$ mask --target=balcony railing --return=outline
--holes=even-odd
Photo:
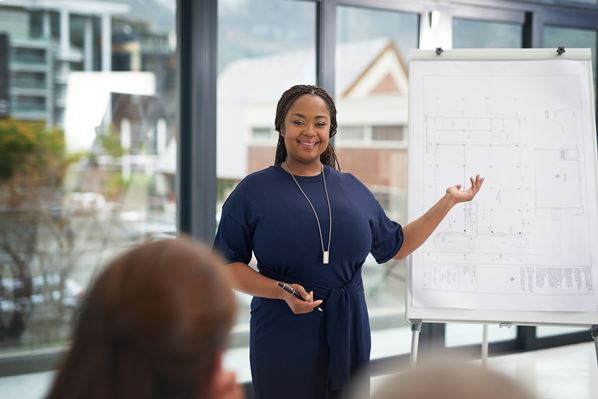
[[[10,90],[11,95],[14,96],[38,97],[45,97],[48,95],[48,91],[45,85],[40,86],[35,88],[27,87],[16,87],[16,85],[13,85]]]
[[[11,110],[11,116],[17,119],[43,121],[47,119],[47,114],[45,109],[25,109],[18,107],[13,107]]]
[[[45,62],[41,63],[22,62],[19,60],[12,60],[9,65],[10,71],[19,72],[48,72],[48,66]]]

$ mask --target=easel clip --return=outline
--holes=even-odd
[[[411,331],[421,331],[422,325],[422,320],[414,319],[416,320],[411,320]]]
[[[561,46],[559,46],[556,51],[559,56],[566,52],[565,48]]]
[[[437,47],[435,50],[436,55],[439,55],[437,56],[441,55],[444,50],[440,47]]]

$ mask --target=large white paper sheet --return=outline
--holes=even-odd
[[[469,187],[469,176],[479,173],[487,180],[474,201],[454,207],[426,243],[411,256],[411,302],[412,308],[442,308],[511,311],[598,312],[598,217],[596,141],[592,107],[591,60],[553,60],[525,61],[411,61],[410,69],[409,220],[418,217],[438,200],[448,186],[459,183]]]

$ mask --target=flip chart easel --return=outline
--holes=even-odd
[[[508,327],[515,325],[563,325],[589,327],[598,357],[598,252],[588,244],[597,242],[598,164],[591,56],[590,49],[559,49],[502,49],[414,50],[410,51],[409,136],[409,220],[419,216],[429,205],[425,190],[442,182],[443,165],[433,165],[432,160],[454,154],[444,150],[448,148],[456,154],[444,164],[463,174],[465,186],[469,163],[493,166],[488,158],[501,161],[497,154],[515,155],[508,166],[517,171],[523,205],[510,201],[511,210],[504,205],[512,192],[507,184],[488,187],[491,179],[487,178],[484,190],[504,190],[503,196],[493,195],[493,206],[470,205],[446,223],[444,230],[408,258],[406,316],[412,328],[411,364],[416,363],[422,322],[483,323],[482,361],[485,365],[488,354],[488,323]],[[543,241],[537,237],[544,231],[533,226],[534,216],[521,216],[521,228],[501,219],[501,211],[541,215],[548,220],[561,218],[565,227],[571,217],[589,226],[577,240],[567,236],[566,229],[549,232],[566,235],[563,261],[545,265],[531,263],[543,255],[533,245]],[[546,106],[544,121],[528,99],[514,93],[512,98],[505,94],[504,87],[514,87],[531,91],[541,99],[538,82],[556,82],[561,85],[564,80],[568,81],[569,98],[582,98],[582,102],[572,102],[570,107]],[[573,196],[546,200],[539,194],[547,180],[543,173],[576,188]],[[562,164],[573,168],[560,175],[545,167],[553,153],[558,155]],[[501,69],[492,63],[519,63],[517,73],[488,75]],[[544,298],[562,294],[563,301],[556,310]],[[499,275],[493,288],[490,269],[511,276],[504,283]],[[553,141],[549,131],[545,136],[534,133],[544,125],[557,132]],[[413,279],[414,256],[417,264],[418,281]],[[548,293],[535,301],[532,297],[539,291]],[[450,100],[442,99],[442,92],[455,96]],[[435,63],[434,68],[422,68],[426,64]],[[551,241],[547,241],[547,251],[551,250]],[[463,68],[469,68],[467,73],[459,73]],[[442,303],[445,296],[450,305]],[[529,266],[520,264],[530,260]],[[429,155],[439,153],[438,158]]]

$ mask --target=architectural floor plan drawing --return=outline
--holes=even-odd
[[[469,188],[469,177],[480,173],[485,179],[484,186],[473,202],[456,205],[424,245],[412,255],[412,306],[471,309],[552,311],[598,311],[598,235],[596,171],[596,144],[592,108],[591,80],[586,61],[411,61],[409,220],[416,218],[436,202],[449,186],[459,184]]]

